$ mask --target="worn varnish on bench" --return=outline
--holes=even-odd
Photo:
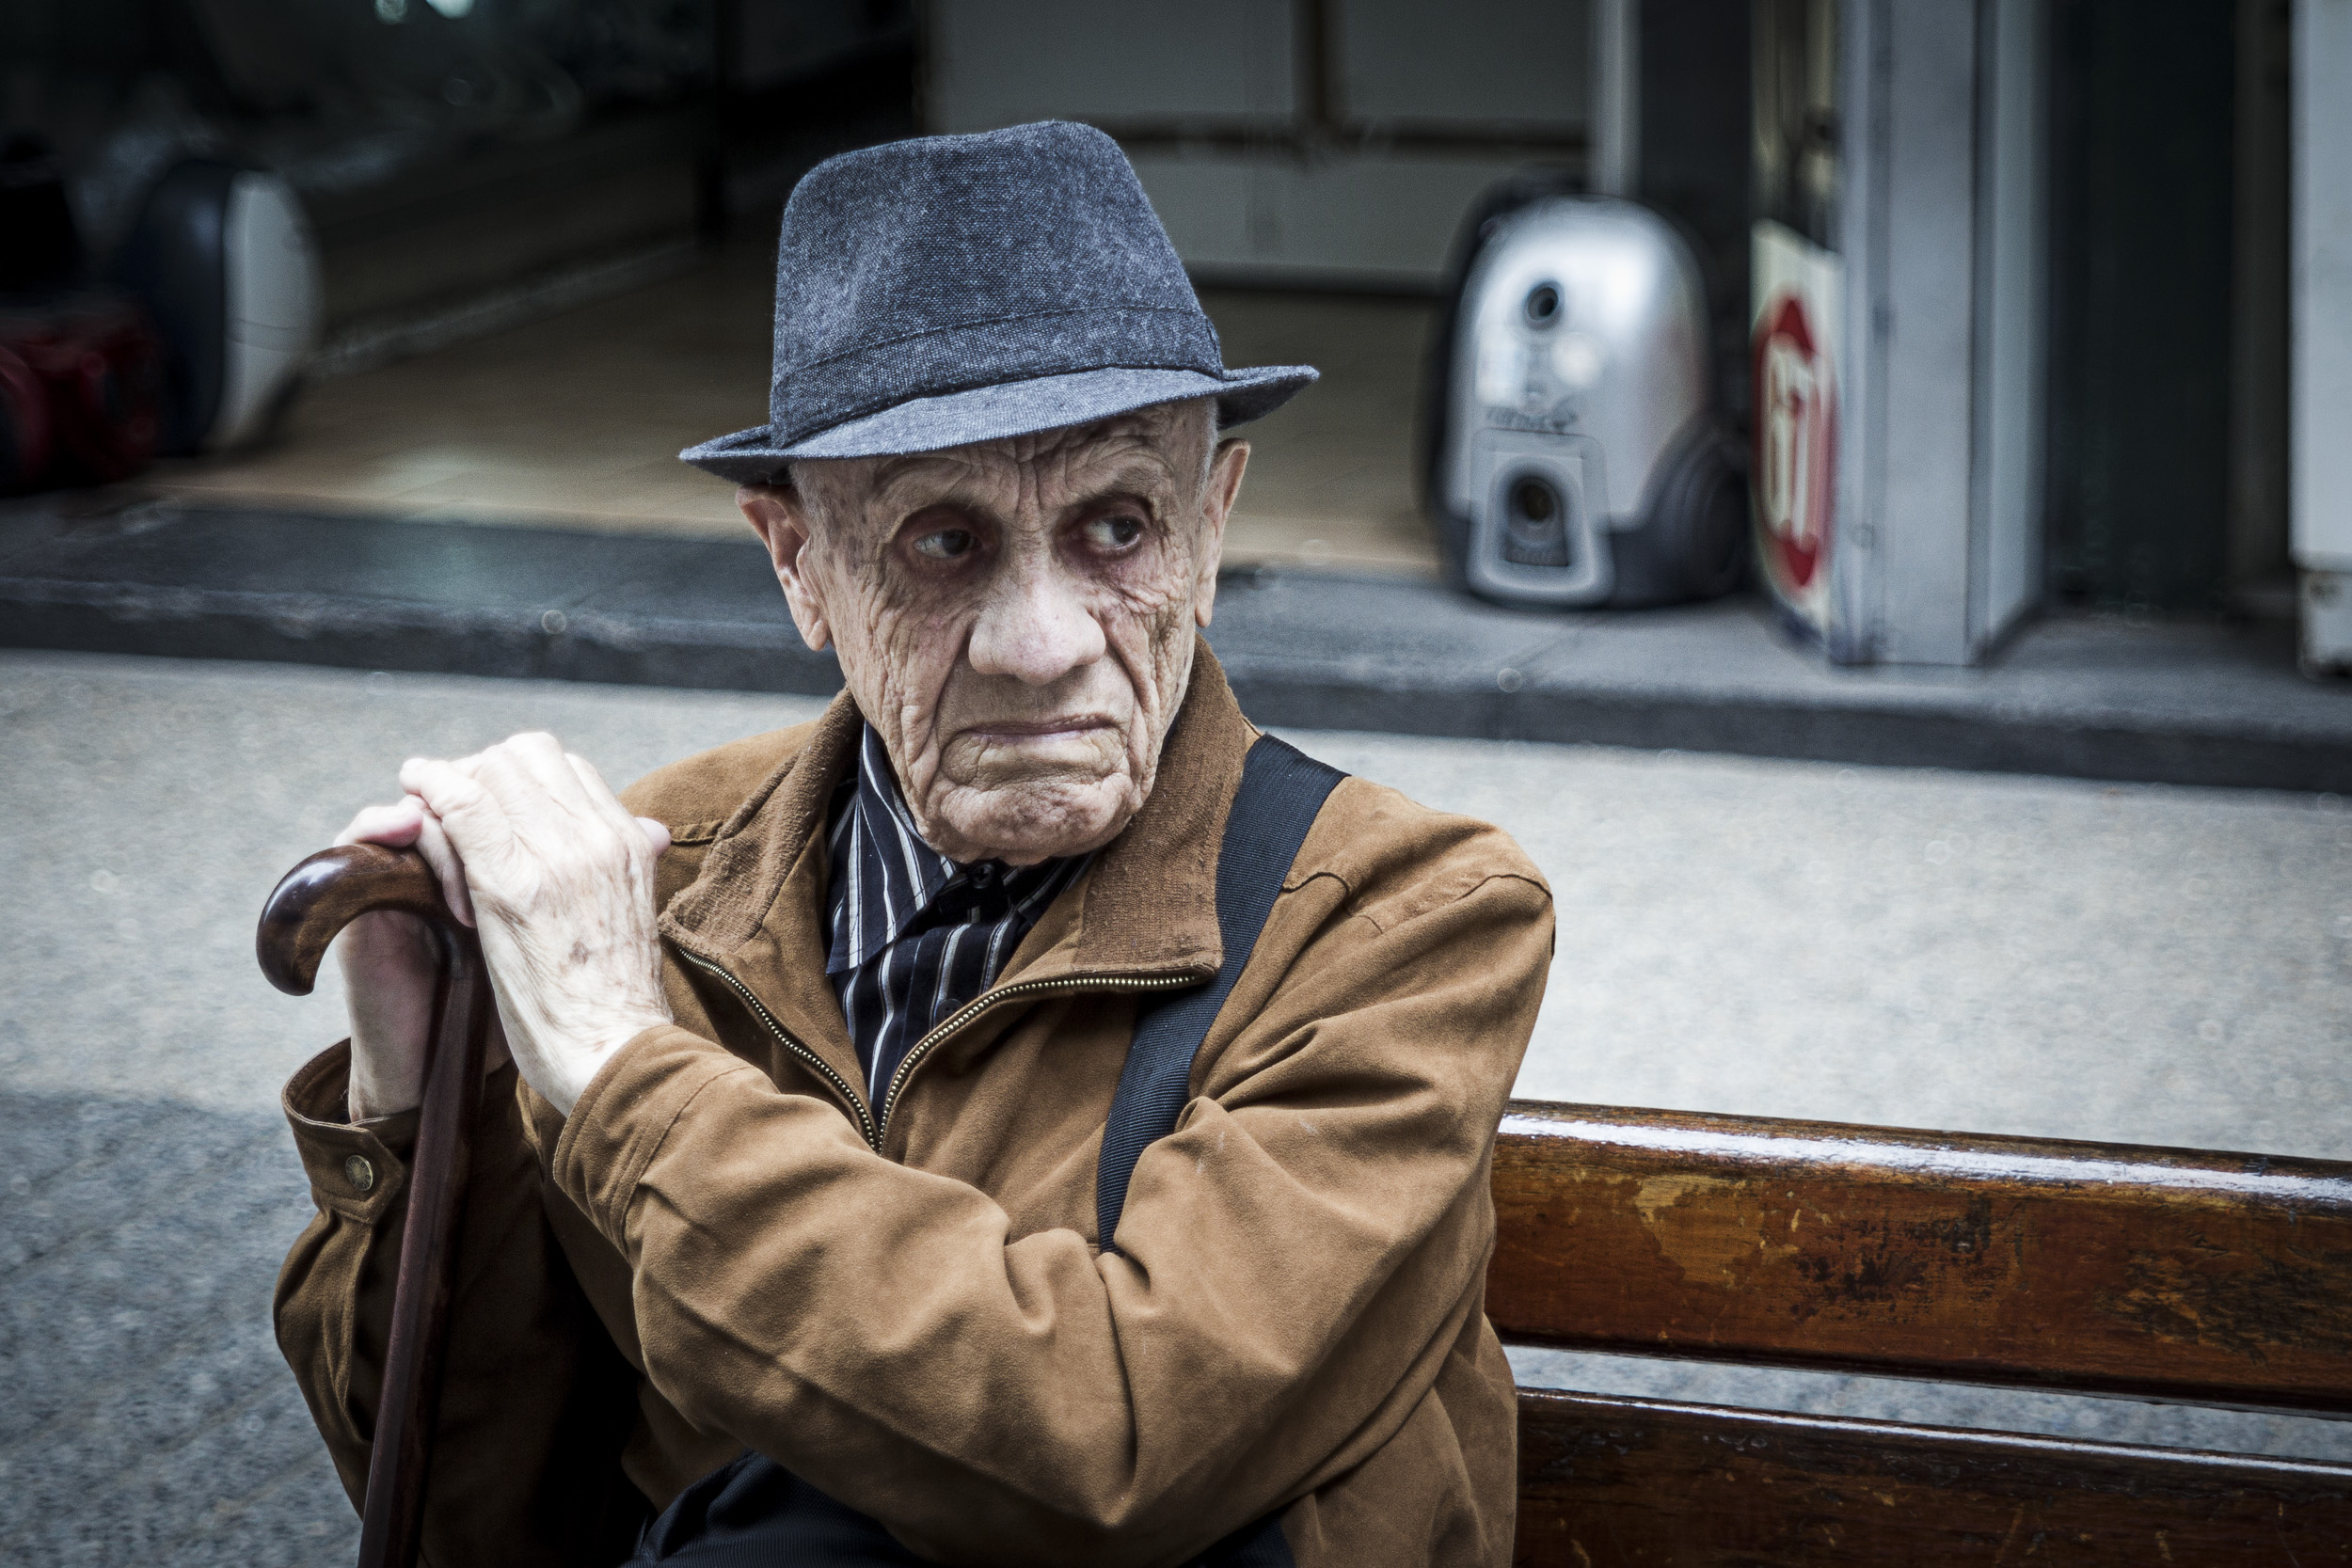
[[[1486,1307],[1503,1338],[1518,1343],[2352,1416],[2352,1164],[2252,1156],[1515,1101],[1497,1145],[1493,1185],[1500,1229]],[[1534,1564],[2258,1563],[2352,1565],[2352,1467],[1523,1389],[1518,1562]]]

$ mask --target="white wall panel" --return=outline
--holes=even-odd
[[[1438,286],[1455,233],[1479,194],[1524,164],[1514,157],[1477,153],[1337,153],[1310,158],[1218,150],[1138,149],[1134,153],[1135,166],[1180,252],[1197,275],[1210,281],[1310,283],[1416,290]]]
[[[1462,217],[1486,187],[1534,163],[1575,163],[1590,89],[1590,0],[1461,0],[1445,8],[1408,0],[1323,0],[1319,57],[1302,56],[1313,44],[1304,0],[1159,0],[1116,5],[1062,0],[931,0],[925,20],[925,122],[935,132],[978,131],[1050,117],[1088,120],[1121,137],[1185,261],[1205,277],[1437,290]]]
[[[1518,134],[1565,135],[1584,123],[1590,87],[1592,29],[1587,0],[1529,5],[1528,0],[1452,0],[1440,7],[1424,0],[1332,0],[1334,110],[1346,123],[1470,128]]]
[[[1106,123],[1288,120],[1296,111],[1295,22],[1286,0],[1125,0],[1116,5],[1082,0],[936,0],[930,9],[926,38],[926,119],[937,132],[977,131],[1052,117]]]

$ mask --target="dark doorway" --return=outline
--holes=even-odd
[[[2110,608],[2208,611],[2223,609],[2229,539],[2235,8],[2211,0],[2060,0],[2054,18],[2051,329],[2051,562],[2054,591],[2067,602]]]

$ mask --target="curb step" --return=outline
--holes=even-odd
[[[2289,628],[2055,617],[2026,630],[1994,664],[1975,670],[1832,669],[1783,639],[1761,606],[1741,599],[1660,611],[1570,616],[1501,610],[1424,583],[1244,569],[1222,581],[1211,640],[1251,717],[1273,725],[1701,751],[1822,761],[2051,774],[2109,780],[2352,793],[2352,683],[2312,682],[2296,673]],[[836,662],[800,644],[761,547],[746,542],[144,504],[99,516],[69,517],[51,500],[0,512],[0,645],[821,695],[839,689]]]

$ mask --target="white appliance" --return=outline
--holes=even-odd
[[[1455,329],[1438,395],[1442,423],[1434,479],[1440,535],[1466,587],[1496,602],[1561,607],[1641,606],[1718,595],[1737,584],[1745,562],[1747,518],[1739,451],[1709,407],[1705,298],[1695,262],[1675,230],[1648,209],[1615,198],[1552,195],[1495,217],[1467,271],[1454,315]]]

